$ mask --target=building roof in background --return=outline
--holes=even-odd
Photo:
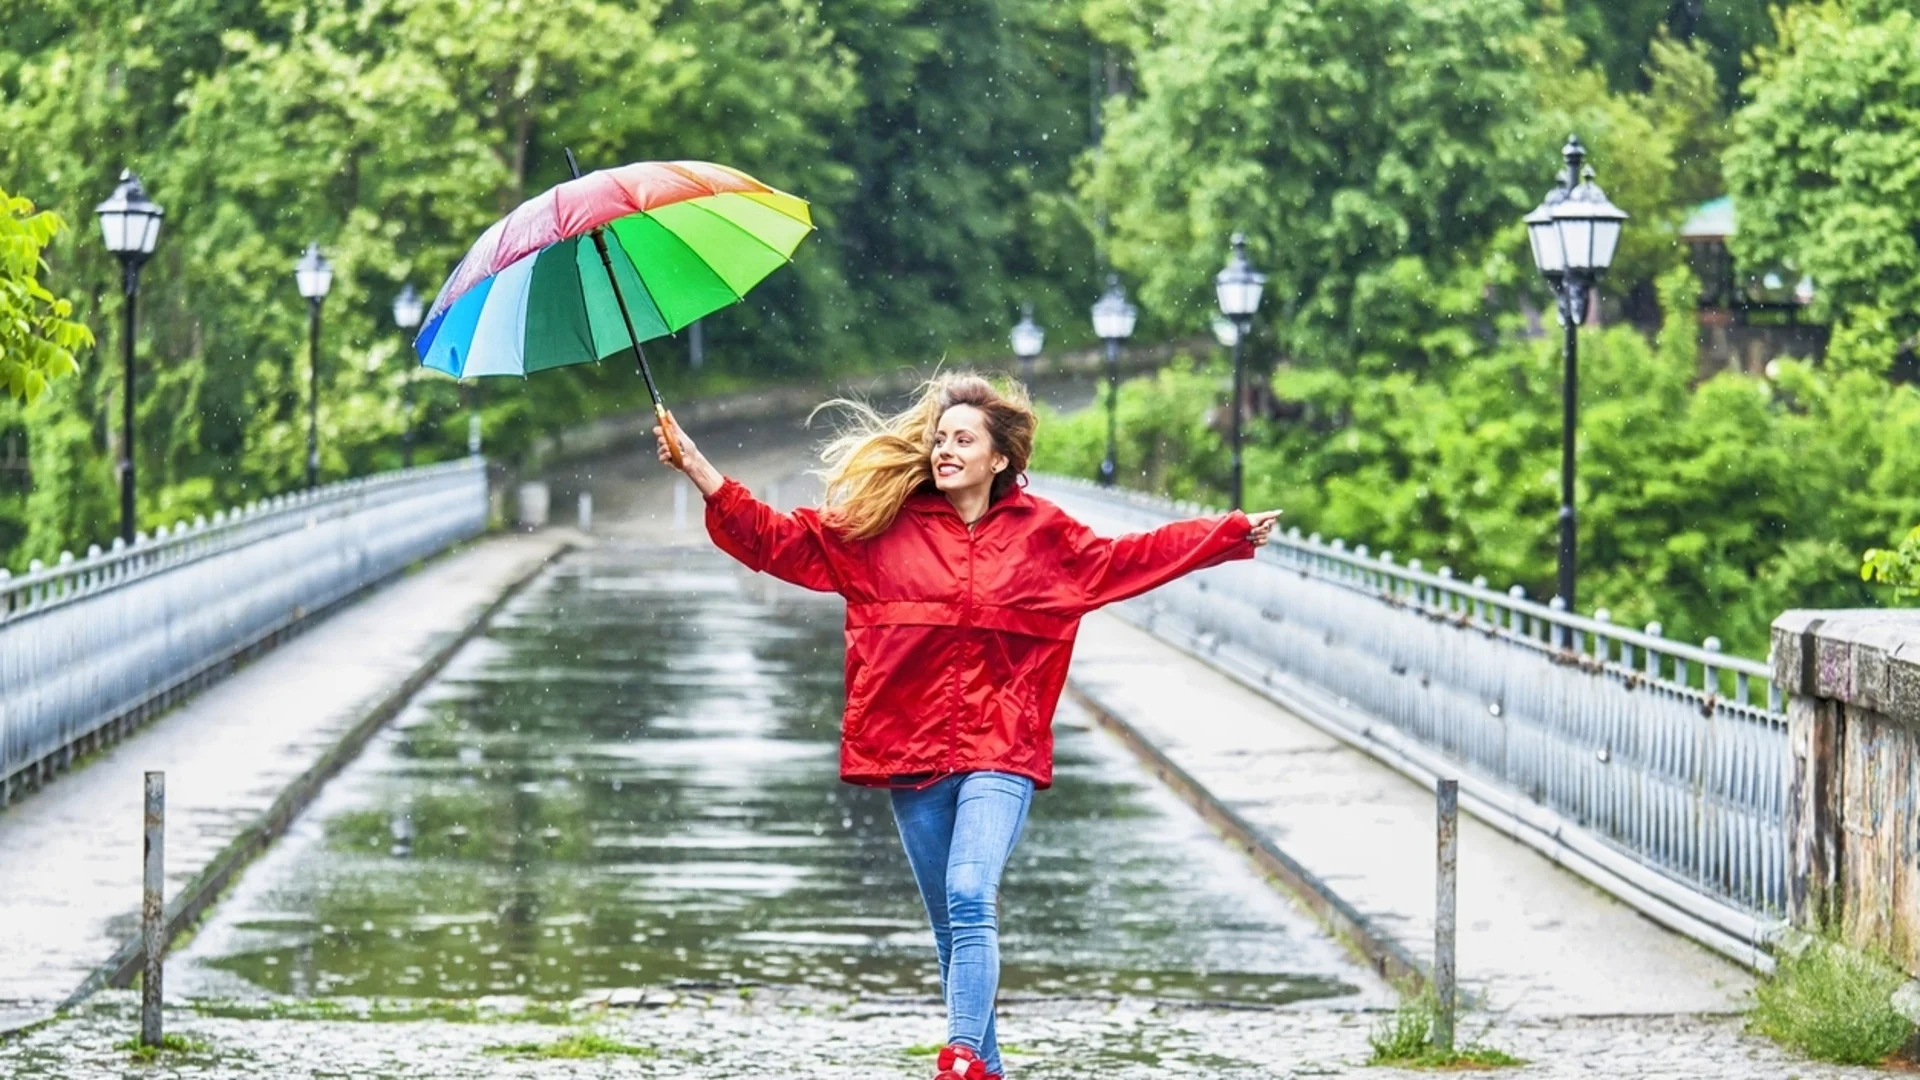
[[[1722,196],[1703,203],[1696,207],[1681,224],[1679,236],[1688,241],[1700,240],[1725,239],[1736,232],[1735,212],[1730,196]]]

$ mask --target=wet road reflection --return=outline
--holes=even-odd
[[[600,987],[778,981],[881,993],[937,993],[930,939],[883,793],[847,787],[834,778],[841,689],[840,604],[750,577],[713,552],[617,546],[576,554],[543,575],[326,790],[283,842],[254,866],[168,971],[173,986],[198,997],[270,994],[460,997],[499,993],[563,999]],[[1080,714],[1061,712],[1056,787],[1040,794],[1002,892],[1006,993],[1132,993],[1269,1003],[1349,997],[1370,980]]]

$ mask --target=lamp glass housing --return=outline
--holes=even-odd
[[[1550,204],[1544,203],[1524,218],[1536,268],[1544,275],[1559,275],[1566,270],[1566,261],[1559,229],[1553,217]]]
[[[1116,274],[1109,277],[1108,289],[1091,310],[1096,335],[1103,340],[1112,341],[1123,340],[1131,336],[1137,320],[1137,309],[1128,301]]]
[[[1039,355],[1044,345],[1044,329],[1033,321],[1031,305],[1023,307],[1022,319],[1013,327],[1010,337],[1010,344],[1015,355],[1023,359],[1031,358]]]
[[[1238,319],[1249,318],[1257,311],[1267,276],[1253,269],[1245,254],[1245,239],[1243,234],[1235,233],[1232,238],[1232,251],[1226,266],[1215,278],[1216,294],[1221,312],[1230,318]]]
[[[333,272],[332,266],[321,253],[316,243],[310,243],[305,252],[295,265],[296,282],[301,296],[309,301],[322,299],[329,293]]]
[[[1598,273],[1608,269],[1614,256],[1622,226],[1628,215],[1610,202],[1594,181],[1592,168],[1588,167],[1582,182],[1551,208],[1551,216],[1558,230],[1567,270]]]
[[[123,170],[120,183],[110,197],[96,207],[105,243],[110,252],[123,257],[134,256],[142,258],[150,255],[156,247],[164,212],[162,208],[148,198],[138,177],[129,170]]]
[[[396,326],[404,330],[411,330],[419,326],[424,312],[424,307],[422,299],[411,283],[406,283],[393,302],[393,314]]]

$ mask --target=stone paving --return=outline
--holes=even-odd
[[[931,1075],[930,1047],[943,1031],[937,1003],[758,989],[747,991],[684,991],[658,996],[674,1005],[589,1011],[570,1024],[520,1020],[508,1000],[493,1022],[243,1019],[175,1009],[167,1028],[202,1045],[190,1053],[166,1053],[157,1066],[140,1065],[121,1045],[138,1029],[136,1003],[126,991],[104,994],[75,1015],[0,1044],[0,1076],[70,1080],[161,1075],[188,1078],[357,1078],[584,1077],[722,1080],[768,1076],[791,1080],[857,1077],[923,1080]],[[1220,1008],[1128,998],[1106,1000],[1051,998],[1002,1004],[1008,1076],[1022,1080],[1128,1080],[1190,1075],[1223,1080],[1357,1076],[1395,1080],[1433,1073],[1367,1066],[1368,1037],[1382,1013],[1311,1008]],[[1461,1032],[1529,1062],[1490,1075],[1561,1080],[1827,1080],[1884,1075],[1875,1070],[1798,1062],[1728,1019],[1635,1017],[1544,1020],[1466,1019]],[[638,1050],[567,1061],[507,1049],[543,1045],[588,1032]]]

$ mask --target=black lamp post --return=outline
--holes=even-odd
[[[1031,385],[1033,377],[1034,360],[1041,353],[1044,343],[1044,330],[1032,320],[1032,304],[1023,304],[1021,320],[1013,327],[1010,337],[1011,347],[1021,363],[1023,381]]]
[[[1243,499],[1242,422],[1245,394],[1244,385],[1243,345],[1250,329],[1251,320],[1259,305],[1266,275],[1254,270],[1245,258],[1245,235],[1236,231],[1231,238],[1232,252],[1226,266],[1215,278],[1217,299],[1221,313],[1233,325],[1232,342],[1234,372],[1231,413],[1231,508],[1241,509]]]
[[[119,465],[121,474],[121,538],[131,545],[135,535],[135,465],[134,442],[135,408],[135,350],[136,314],[139,271],[156,247],[163,216],[162,208],[148,199],[138,177],[129,170],[123,170],[120,182],[109,199],[96,206],[106,246],[120,261],[123,271],[123,323],[122,336],[124,365],[123,432]]]
[[[1577,328],[1586,317],[1588,301],[1599,278],[1610,265],[1626,214],[1611,203],[1593,180],[1593,168],[1584,165],[1585,150],[1576,136],[1570,136],[1563,150],[1566,166],[1540,206],[1525,217],[1535,264],[1556,293],[1564,335],[1562,471],[1562,497],[1558,520],[1559,536],[1557,593],[1569,613],[1575,610],[1576,579],[1575,440],[1577,414]]]
[[[1104,341],[1108,378],[1107,412],[1108,416],[1108,442],[1106,455],[1100,467],[1099,482],[1104,486],[1113,486],[1117,475],[1117,399],[1119,344],[1132,334],[1137,317],[1137,309],[1129,302],[1116,274],[1110,274],[1106,291],[1091,309],[1096,334]]]
[[[412,331],[420,325],[424,308],[422,299],[410,282],[405,284],[393,303],[393,314],[396,326],[401,330],[411,353]],[[419,366],[402,353],[407,362],[402,386],[405,423],[403,434],[403,468],[411,468],[413,464],[414,418],[414,374]]]
[[[332,277],[332,268],[315,243],[311,243],[294,267],[298,289],[309,305],[310,373],[309,402],[309,427],[307,443],[307,488],[317,486],[319,460],[317,433],[317,413],[320,316],[322,303],[330,288]]]

